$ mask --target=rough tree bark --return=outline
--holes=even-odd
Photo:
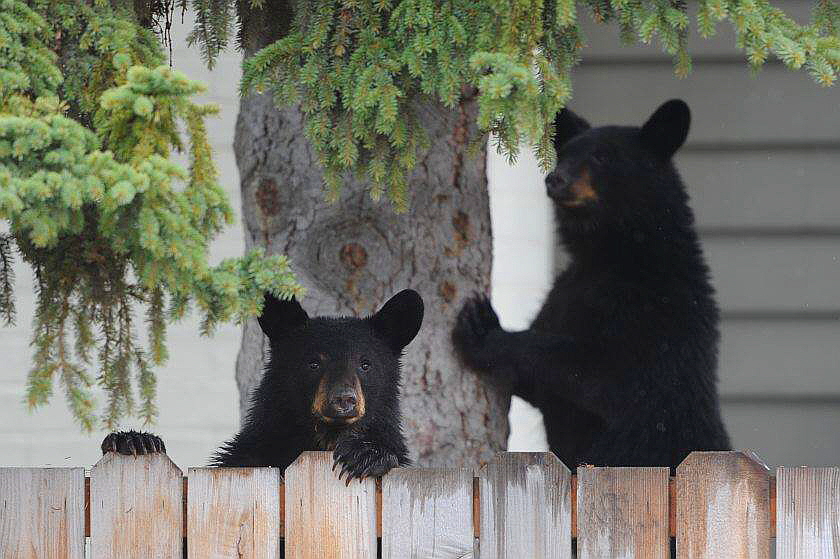
[[[413,459],[420,465],[478,465],[506,447],[509,397],[503,387],[491,386],[457,362],[450,340],[451,327],[462,301],[475,291],[489,292],[492,250],[485,153],[467,154],[468,141],[475,133],[475,106],[471,101],[454,110],[427,104],[418,113],[433,142],[410,179],[410,211],[398,216],[387,202],[373,203],[363,183],[345,184],[340,201],[332,205],[325,201],[320,168],[303,133],[302,115],[296,107],[277,109],[267,95],[252,95],[241,101],[234,146],[240,173],[246,247],[263,246],[270,252],[288,254],[300,281],[308,290],[303,303],[309,314],[369,314],[400,289],[411,287],[420,292],[426,304],[425,321],[418,337],[410,344],[404,358],[402,401],[405,429]],[[261,374],[265,341],[255,319],[245,325],[235,373],[240,391],[240,412],[245,413],[249,392]]]

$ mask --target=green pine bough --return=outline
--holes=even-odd
[[[241,88],[243,94],[252,90],[272,92],[279,105],[299,102],[306,116],[306,133],[322,163],[328,191],[334,198],[345,174],[351,172],[367,177],[374,199],[386,192],[399,212],[406,209],[406,177],[416,163],[418,150],[429,143],[421,128],[414,125],[412,110],[418,100],[430,99],[451,108],[473,92],[477,96],[479,128],[495,142],[498,151],[514,160],[521,144],[531,145],[544,169],[553,166],[550,121],[572,94],[570,74],[584,40],[578,26],[578,7],[593,14],[599,22],[616,21],[625,40],[657,41],[674,58],[676,75],[685,76],[691,71],[691,60],[685,46],[693,17],[702,37],[714,35],[716,23],[727,19],[736,31],[738,46],[745,51],[748,64],[757,69],[773,55],[792,68],[806,68],[819,84],[832,85],[840,68],[840,10],[833,0],[816,0],[811,24],[798,24],[766,0],[699,0],[691,18],[686,0],[323,0],[297,0],[292,4],[295,16],[288,34],[246,60]],[[192,1],[199,15],[194,36],[228,37],[229,33],[209,27],[229,25],[232,18],[225,2]],[[263,2],[253,1],[245,10],[270,10]],[[217,45],[203,50],[210,59],[218,49]],[[240,26],[246,24],[240,11]]]
[[[212,266],[207,261],[207,244],[234,217],[224,191],[219,184],[203,120],[218,109],[190,101],[203,87],[167,66],[158,38],[132,20],[132,13],[115,11],[109,2],[0,0],[0,220],[7,225],[0,230],[0,318],[8,324],[15,320],[12,262],[17,254],[35,270],[37,298],[33,337],[34,361],[28,380],[26,401],[30,407],[46,404],[58,380],[75,417],[86,431],[102,422],[111,428],[125,415],[136,415],[149,423],[156,416],[154,366],[166,362],[166,325],[194,306],[203,314],[202,332],[210,333],[218,322],[258,315],[266,289],[284,298],[301,292],[285,258],[256,252]],[[189,154],[189,169],[184,169],[168,159],[174,149]],[[108,402],[101,411],[91,398],[94,387],[103,387]],[[138,340],[138,320],[146,325],[146,343]]]

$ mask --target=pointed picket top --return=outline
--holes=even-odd
[[[109,451],[91,470],[90,483],[91,557],[119,557],[123,559],[146,559],[150,557],[181,557],[183,553],[183,473],[166,454],[158,453],[136,456],[127,456]]]
[[[287,559],[369,559],[376,556],[376,489],[374,480],[370,478],[363,481],[353,480],[348,484],[338,478],[338,473],[332,471],[333,453],[308,451],[301,454],[285,471],[285,555]]]
[[[183,472],[177,464],[164,452],[138,455],[125,455],[115,452],[107,452],[101,457],[91,469],[91,473],[95,470],[105,465],[111,465],[112,468],[115,462],[125,466],[135,466],[141,464],[147,464],[177,472],[183,477]],[[166,468],[162,467],[166,464]]]
[[[840,467],[778,467],[777,472],[777,494],[776,527],[777,559],[840,559]]]
[[[482,559],[500,559],[512,557],[538,557],[546,559],[569,559],[571,555],[571,519],[570,470],[552,453],[515,452],[499,454],[479,471],[479,481],[481,490],[480,517],[480,547]]]
[[[770,559],[770,523],[769,469],[753,451],[723,451],[719,452],[693,452],[677,467],[676,486],[677,502],[676,523],[676,540],[678,555],[686,559],[714,559],[725,556],[734,559]]]
[[[0,468],[0,558],[84,559],[85,550],[84,517],[84,468]]]

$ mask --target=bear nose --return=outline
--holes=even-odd
[[[557,198],[561,193],[564,187],[569,183],[569,175],[561,170],[555,169],[548,174],[545,179],[546,188],[548,197]]]
[[[343,391],[333,396],[330,400],[330,407],[339,415],[348,415],[354,412],[357,404],[357,399],[354,393],[348,390],[347,391]]]

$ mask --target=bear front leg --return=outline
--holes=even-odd
[[[156,453],[166,453],[166,449],[163,440],[154,434],[134,431],[115,432],[110,434],[105,437],[101,445],[103,455],[109,452],[114,452],[125,455],[140,455]]]
[[[467,365],[475,369],[486,372],[494,372],[494,366],[498,364],[501,359],[505,349],[503,344],[497,344],[506,332],[501,328],[499,320],[488,299],[482,295],[476,295],[465,302],[456,320],[452,335],[453,342],[456,350]]]
[[[457,318],[452,337],[457,352],[468,366],[476,370],[490,375],[496,380],[510,386],[514,394],[525,399],[533,405],[538,406],[532,380],[534,373],[528,366],[522,366],[530,360],[522,354],[519,338],[528,332],[508,332],[501,328],[498,317],[486,297],[477,295],[465,303]]]
[[[402,439],[395,433],[378,433],[373,429],[364,429],[352,432],[339,439],[334,451],[334,458],[333,471],[340,467],[338,475],[341,480],[346,474],[346,485],[353,479],[363,480],[369,477],[379,477],[396,467],[410,465]]]

